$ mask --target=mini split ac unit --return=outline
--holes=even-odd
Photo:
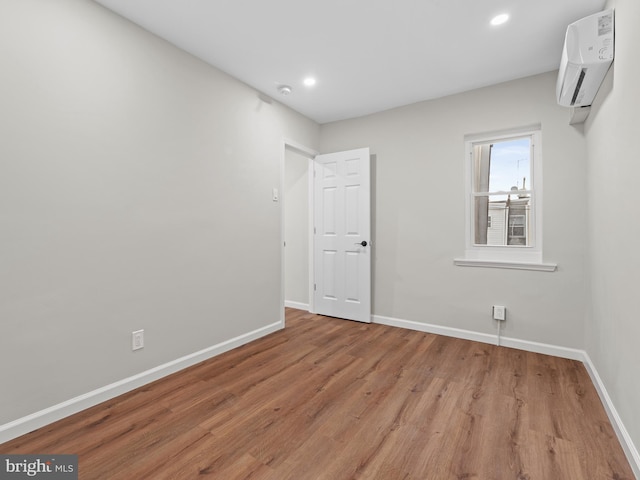
[[[614,13],[613,8],[587,17],[569,25],[567,29],[556,88],[557,100],[560,105],[570,107],[585,107],[591,105],[600,86],[614,58]]]

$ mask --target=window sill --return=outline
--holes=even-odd
[[[551,263],[523,262],[519,262],[499,260],[464,259],[454,259],[454,264],[458,266],[471,267],[500,268],[507,269],[528,270],[548,272],[553,272],[557,270],[557,264]]]

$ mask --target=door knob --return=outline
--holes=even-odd
[[[362,247],[366,247],[368,245],[367,241],[362,240],[364,241],[360,242],[356,242],[355,245],[361,245]]]

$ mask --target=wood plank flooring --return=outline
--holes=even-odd
[[[0,453],[78,453],[80,479],[255,479],[264,480],[419,479],[537,480],[634,479],[632,472],[584,366],[579,362],[463,340],[378,325],[359,324],[288,309],[286,329],[1,445]]]

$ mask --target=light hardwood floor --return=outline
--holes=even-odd
[[[0,453],[78,453],[80,479],[268,479],[272,480],[409,479],[545,480],[634,479],[632,473],[584,366],[579,362],[473,342],[379,325],[360,324],[288,309],[286,329],[1,445]]]

